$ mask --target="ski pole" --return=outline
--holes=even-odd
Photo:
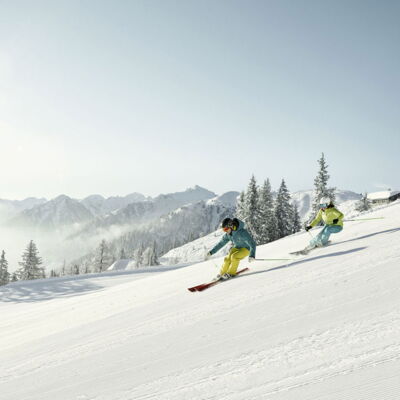
[[[257,261],[285,261],[292,260],[292,258],[273,258],[261,259],[258,258],[254,260]]]
[[[348,222],[359,221],[376,220],[380,219],[384,219],[384,217],[378,217],[374,218],[368,218],[352,219],[348,219],[342,221],[344,222]]]

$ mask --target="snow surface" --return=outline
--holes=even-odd
[[[2,400],[140,400],[144,399],[181,400],[193,399],[244,400],[266,399],[283,400],[397,399],[400,388],[400,202],[371,213],[369,217],[386,217],[381,220],[346,223],[344,231],[333,236],[331,245],[288,263],[276,262],[257,262],[250,264],[250,272],[202,293],[191,293],[185,288],[208,280],[218,272],[214,260],[164,272],[161,268],[11,284],[0,289],[0,321],[1,343],[0,384]],[[300,233],[258,248],[257,258],[282,257],[305,246],[310,238],[309,233]]]

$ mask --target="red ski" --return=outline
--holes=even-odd
[[[225,281],[220,279],[211,282],[202,284],[189,288],[188,289],[189,291],[194,292],[199,292],[209,288],[218,284],[222,282],[224,282]],[[237,271],[236,275],[238,275],[244,272],[250,270],[247,267],[238,271]]]

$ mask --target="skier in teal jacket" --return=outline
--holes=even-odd
[[[222,222],[221,228],[225,233],[219,243],[212,248],[207,254],[206,258],[207,258],[216,253],[229,242],[232,242],[233,246],[229,253],[225,258],[219,274],[216,278],[228,279],[236,275],[239,264],[241,260],[248,256],[250,262],[255,261],[256,244],[249,232],[245,228],[245,223],[235,218],[225,218]]]

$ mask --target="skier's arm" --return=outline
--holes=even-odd
[[[256,243],[250,234],[246,231],[247,234],[245,239],[250,248],[250,252],[249,257],[251,257],[255,258],[256,248]]]
[[[211,255],[216,253],[223,247],[228,243],[229,239],[228,235],[226,234],[224,234],[224,235],[220,241],[210,250],[210,253]]]
[[[318,214],[317,215],[314,220],[310,223],[310,226],[314,227],[321,221],[322,215],[322,210],[319,210]]]
[[[329,223],[338,223],[338,221],[342,221],[344,217],[344,214],[340,212],[340,211],[335,208],[332,211],[332,217],[333,217],[331,222]]]

